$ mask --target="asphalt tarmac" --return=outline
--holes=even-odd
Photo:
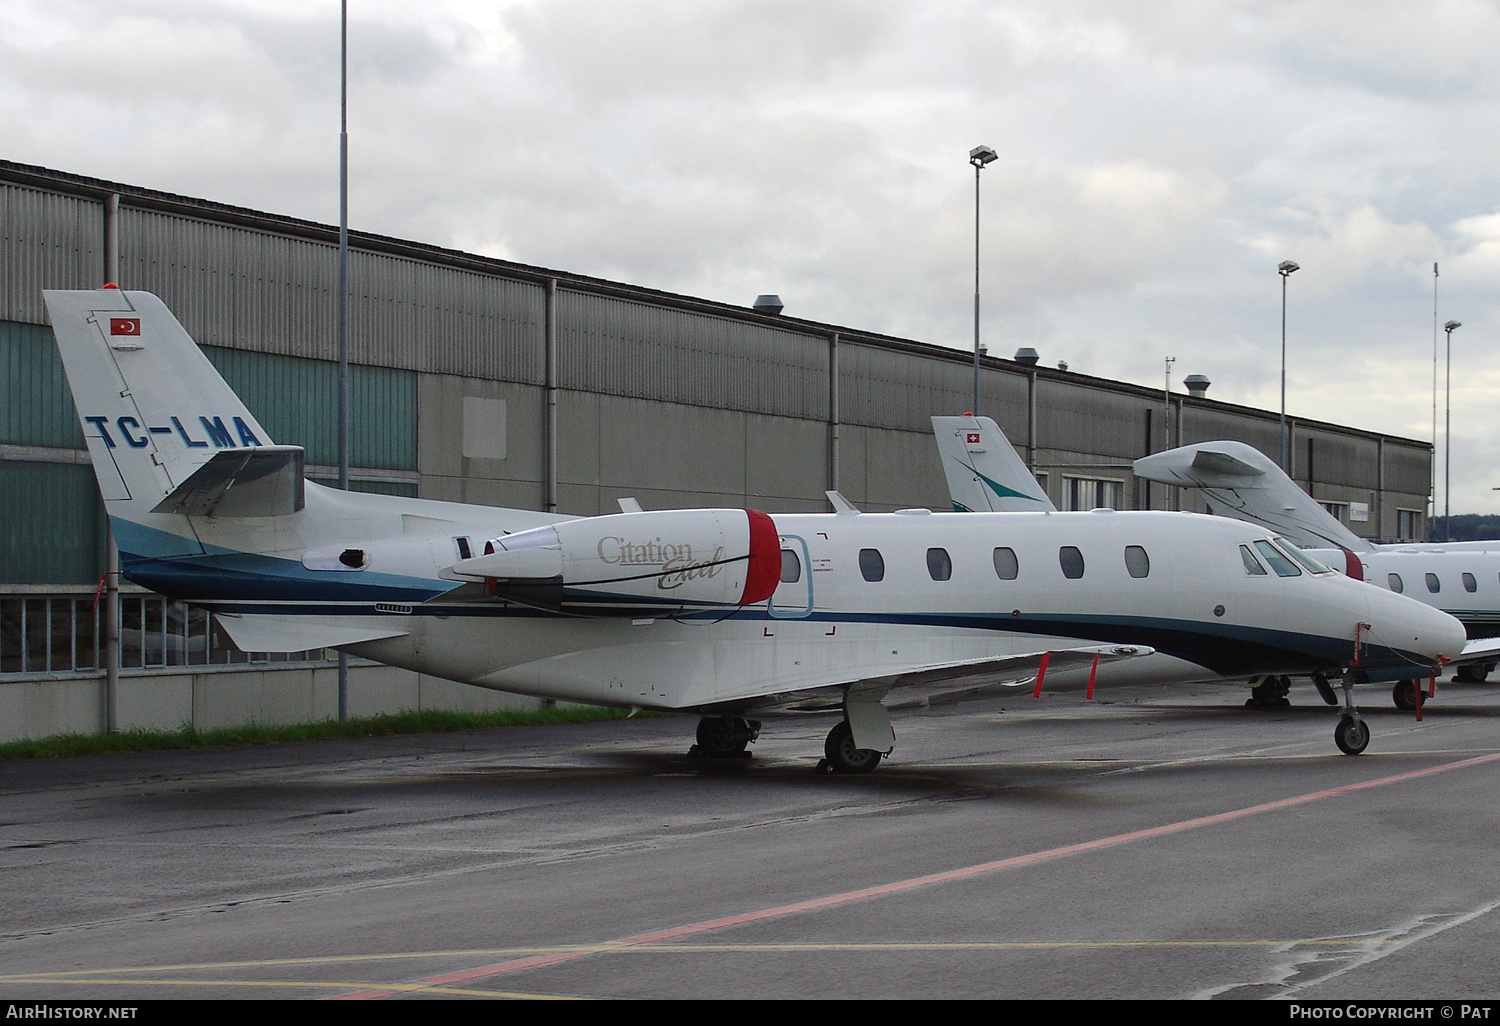
[[[21,761],[0,764],[0,996],[10,999],[537,997],[590,998],[1062,998],[1476,999],[1500,996],[1500,685],[1444,685],[1419,724],[1378,688],[1359,692],[1374,738],[1363,756],[1340,756],[1332,740],[1337,714],[1303,686],[1288,710],[1248,711],[1240,687],[1138,687],[1101,695],[1024,696],[896,717],[897,751],[870,776],[828,776],[812,771],[832,717],[768,720],[751,759],[716,763],[687,757],[696,720],[686,717],[213,751]]]

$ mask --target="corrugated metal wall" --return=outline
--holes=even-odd
[[[562,290],[558,291],[559,385],[568,389],[826,421],[828,414],[828,340],[767,324],[749,323],[609,297]]]
[[[73,584],[96,581],[103,569],[105,555],[102,505],[91,466],[0,461],[0,580],[7,584]]]
[[[199,343],[326,360],[337,359],[336,312],[337,253],[336,246],[125,206],[121,212],[121,284],[159,294]],[[542,333],[544,290],[539,286],[356,249],[350,254],[350,360],[364,364],[535,383],[543,381],[544,355]]]
[[[41,290],[92,288],[100,285],[103,266],[103,208],[101,202],[0,183],[0,309],[0,321],[46,323]]]
[[[303,445],[309,464],[337,464],[337,363],[204,345],[204,352],[277,443]],[[415,471],[417,467],[417,373],[389,368],[352,365],[351,370],[351,463],[352,467]]]
[[[42,325],[0,322],[0,443],[83,449],[85,444],[62,363],[50,328]]]

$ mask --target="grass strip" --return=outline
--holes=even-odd
[[[441,711],[405,711],[343,721],[325,720],[310,723],[278,725],[258,723],[199,731],[187,726],[175,731],[132,729],[112,734],[64,734],[0,744],[0,759],[42,758],[124,752],[217,748],[290,742],[462,731],[500,727],[578,723],[627,718],[626,710],[570,705],[544,709],[504,709],[481,712]]]

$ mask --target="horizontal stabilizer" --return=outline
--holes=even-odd
[[[300,446],[269,445],[219,451],[157,505],[151,512],[213,517],[263,517],[285,515],[303,510],[305,503],[304,450]]]
[[[1200,448],[1192,460],[1192,466],[1198,470],[1230,476],[1258,477],[1264,475],[1264,471],[1227,453]]]
[[[297,652],[320,648],[336,647],[403,636],[410,632],[396,625],[373,627],[350,623],[318,622],[299,617],[281,617],[257,614],[218,614],[214,617],[242,652]]]

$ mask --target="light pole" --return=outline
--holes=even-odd
[[[1460,322],[1451,319],[1443,325],[1446,336],[1445,405],[1445,485],[1444,542],[1451,541],[1450,477],[1451,463],[1451,336],[1453,331],[1461,326]]]
[[[349,489],[350,441],[350,400],[351,396],[348,331],[349,306],[348,301],[348,144],[347,121],[347,0],[341,0],[341,105],[340,128],[340,217],[337,262],[337,315],[338,389],[337,402],[338,424],[338,487],[343,491]],[[348,655],[341,650],[338,655],[338,720],[345,721],[348,714]]]
[[[971,149],[968,160],[975,169],[975,276],[974,299],[974,370],[972,414],[977,417],[979,413],[980,371],[980,173],[984,166],[998,158],[996,151],[988,146],[981,145]]]
[[[1286,423],[1286,326],[1287,292],[1287,279],[1291,274],[1299,269],[1299,265],[1293,261],[1287,260],[1279,263],[1278,270],[1283,282],[1282,296],[1281,369],[1280,400],[1280,465],[1282,470],[1288,473],[1288,440]]]

